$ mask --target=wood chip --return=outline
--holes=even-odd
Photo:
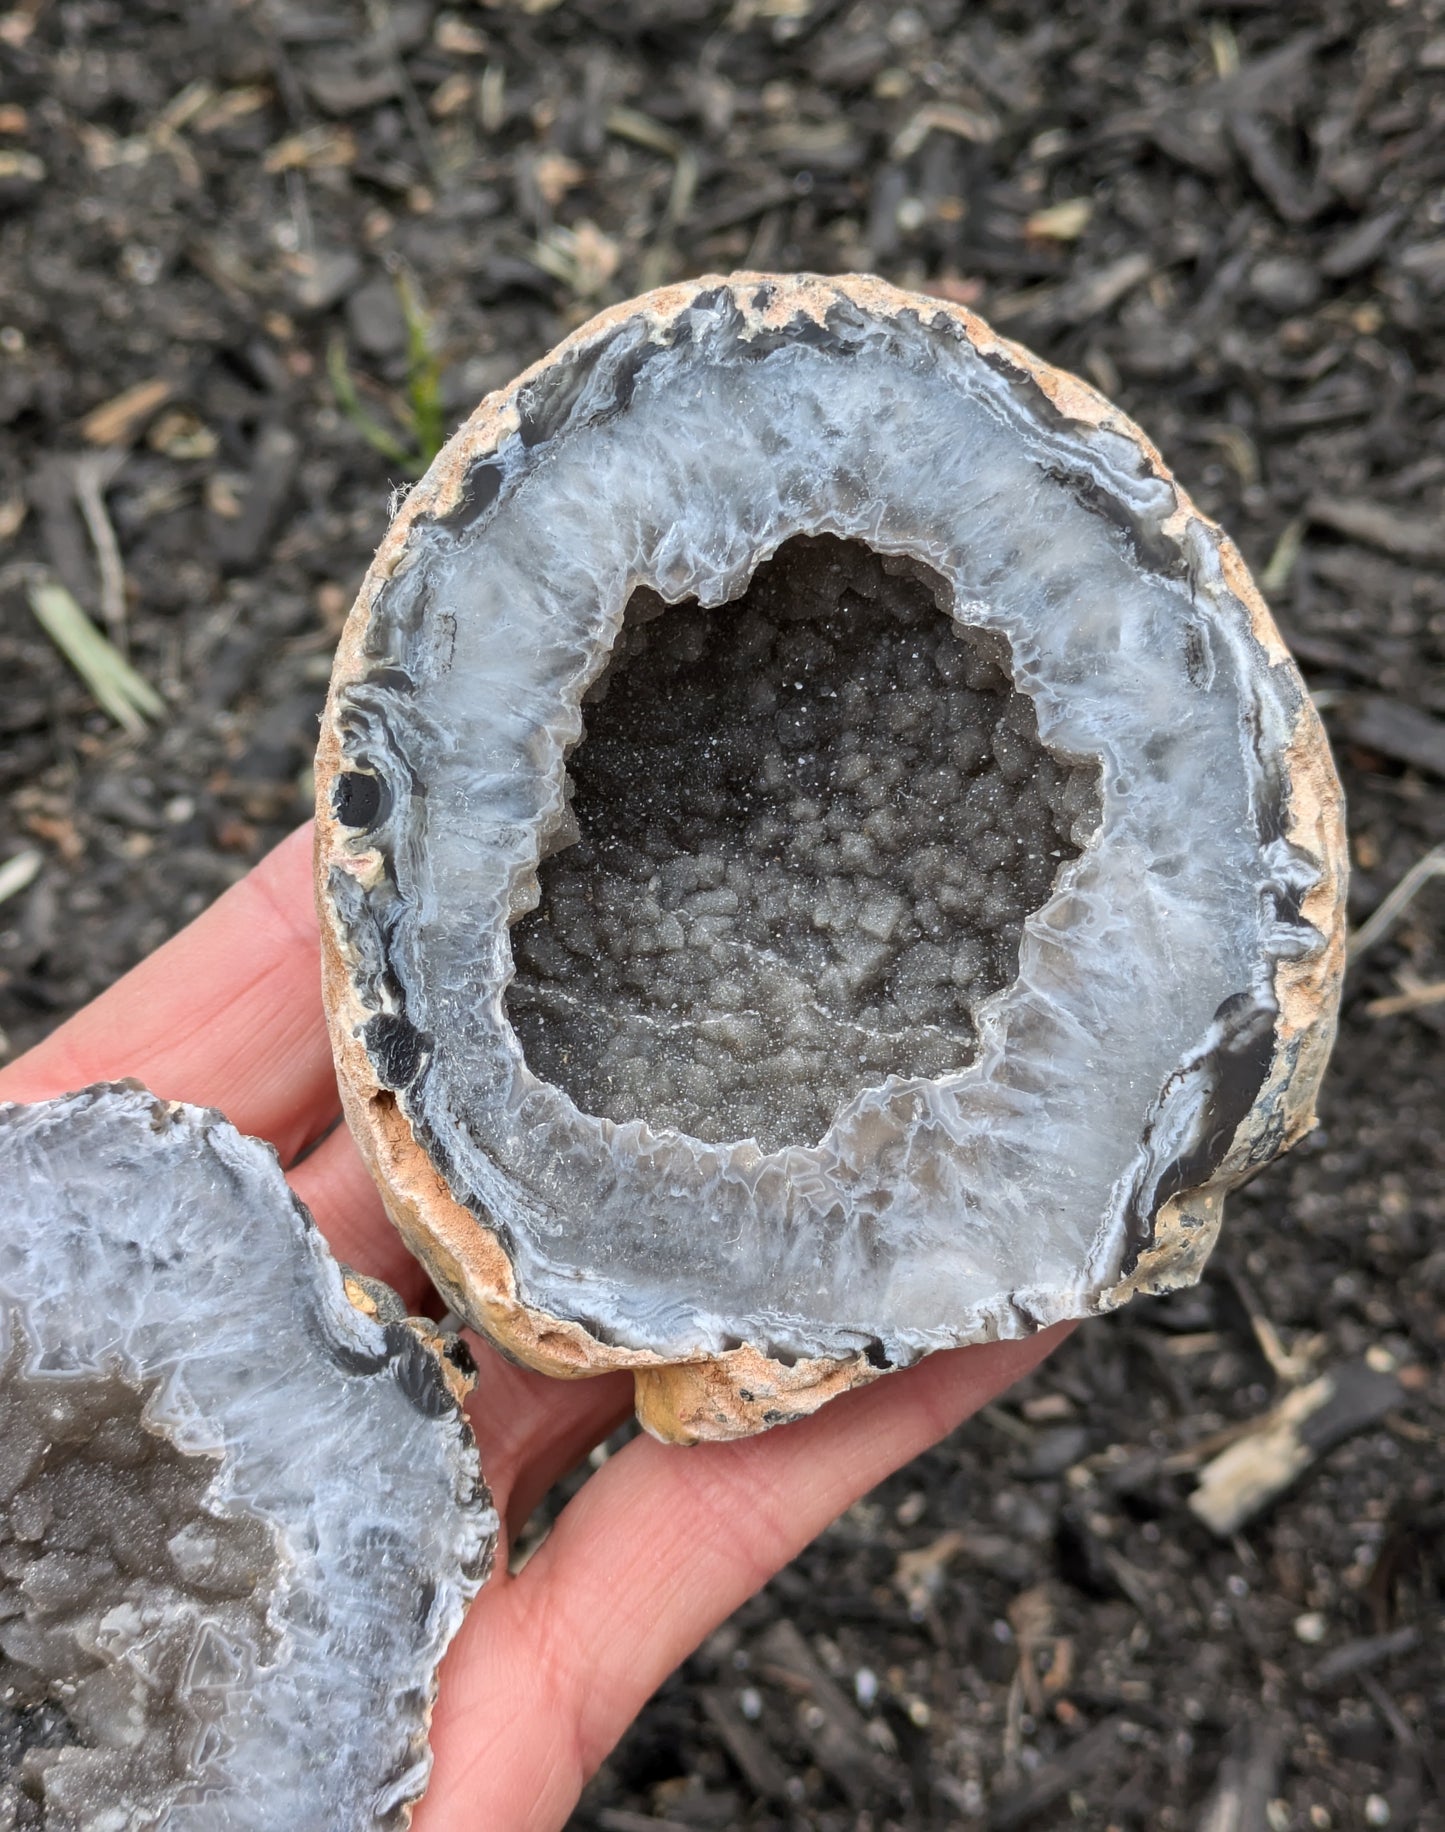
[[[0,863],[0,905],[24,891],[38,875],[43,863],[43,856],[37,849],[27,848]]]
[[[602,1832],[696,1832],[696,1828],[679,1821],[657,1817],[624,1809],[604,1808],[598,1814],[598,1824]]]
[[[1388,1633],[1354,1639],[1339,1646],[1323,1657],[1307,1676],[1308,1684],[1314,1689],[1327,1689],[1398,1656],[1412,1652],[1421,1639],[1421,1630],[1416,1624],[1406,1624]]]
[[[15,185],[40,185],[47,177],[47,168],[37,155],[22,149],[0,149],[0,182]]]
[[[1032,213],[1026,220],[1025,229],[1030,236],[1051,240],[1067,242],[1077,239],[1088,225],[1093,213],[1093,201],[1086,197],[1074,197]]]
[[[1117,1749],[1121,1719],[1110,1718],[1088,1730],[1051,1760],[1044,1762],[1021,1788],[1003,1797],[995,1806],[988,1817],[989,1832],[1015,1832],[1080,1785],[1112,1759]]]
[[[966,1535],[958,1529],[950,1529],[927,1545],[903,1552],[898,1558],[893,1579],[903,1592],[913,1613],[921,1616],[939,1589],[947,1566],[964,1548],[967,1542]]]
[[[795,1625],[785,1617],[773,1624],[757,1645],[760,1675],[794,1693],[801,1700],[797,1727],[814,1760],[846,1797],[861,1803],[889,1765],[869,1738],[869,1723],[827,1673]]]
[[[897,135],[891,149],[891,157],[902,161],[913,156],[932,132],[939,131],[976,144],[987,144],[996,139],[1000,131],[997,119],[987,111],[955,104],[932,104],[918,109]]]
[[[1437,777],[1445,777],[1445,722],[1406,703],[1383,694],[1366,694],[1343,699],[1330,715],[1351,742]]]
[[[1370,266],[1387,250],[1405,214],[1402,210],[1390,209],[1361,221],[1332,243],[1319,262],[1320,271],[1332,278],[1348,278]]]
[[[747,1723],[733,1698],[721,1688],[707,1688],[700,1694],[704,1714],[746,1781],[761,1798],[780,1803],[787,1801],[789,1773],[765,1739]]]
[[[1398,994],[1386,996],[1370,1001],[1364,1009],[1371,1018],[1382,1018],[1406,1013],[1445,1001],[1445,980],[1407,985]]]
[[[271,175],[293,170],[307,170],[350,167],[357,159],[356,137],[349,127],[336,127],[317,127],[287,136],[270,149],[264,160],[264,170]]]
[[[557,151],[550,149],[544,151],[532,162],[531,175],[539,194],[549,207],[555,208],[569,192],[583,182],[587,176],[586,168],[576,161]]]
[[[1284,1753],[1284,1736],[1279,1722],[1268,1720],[1240,1724],[1231,1737],[1213,1787],[1196,1822],[1196,1832],[1255,1832],[1271,1823],[1267,1816],[1268,1805],[1277,1793]]]
[[[260,85],[247,85],[222,92],[197,113],[192,123],[193,131],[202,135],[207,135],[220,131],[266,106],[270,99],[270,90]]]
[[[1373,1371],[1364,1361],[1342,1365],[1291,1394],[1205,1467],[1188,1504],[1192,1513],[1220,1537],[1228,1538],[1274,1503],[1312,1464],[1349,1436],[1378,1422],[1403,1398],[1397,1377]]]
[[[457,71],[446,77],[433,93],[428,103],[428,109],[431,115],[438,120],[447,119],[462,112],[473,101],[474,85],[471,76],[464,72]]]
[[[1280,138],[1271,124],[1256,114],[1239,114],[1232,117],[1230,123],[1234,142],[1251,176],[1284,222],[1297,227],[1310,222],[1330,202],[1330,194],[1323,186],[1309,181],[1300,173],[1286,153]]]
[[[1149,255],[1141,252],[1125,256],[1097,270],[1061,284],[1043,286],[996,300],[991,315],[997,321],[1022,320],[1036,330],[1081,324],[1105,312],[1151,275],[1154,266]]]
[[[1375,502],[1318,495],[1309,499],[1306,512],[1311,520],[1351,539],[1404,559],[1429,564],[1445,564],[1445,518],[1437,515],[1410,515]]]
[[[238,516],[216,529],[215,544],[222,566],[229,572],[250,572],[265,558],[270,538],[291,497],[292,486],[300,460],[301,441],[288,427],[272,422],[260,428],[253,447],[251,467],[245,497]]]
[[[101,446],[128,444],[136,438],[150,419],[175,393],[173,382],[163,377],[156,377],[135,385],[92,410],[80,423],[80,435],[90,444]]]
[[[465,22],[450,16],[443,16],[437,23],[434,33],[434,42],[439,50],[452,56],[485,56],[489,48],[489,41],[485,33]]]
[[[684,143],[674,131],[655,119],[637,110],[619,106],[609,110],[605,118],[605,128],[608,133],[675,160],[683,152]]]

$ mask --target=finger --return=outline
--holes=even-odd
[[[683,1453],[642,1438],[626,1447],[586,1484],[520,1577],[483,1598],[453,1648],[433,1732],[438,1774],[416,1823],[421,1832],[471,1825],[482,1805],[490,1822],[525,1832],[554,1832],[564,1824],[583,1784],[653,1690],[692,1648],[851,1502],[1028,1371],[1068,1332],[1060,1327],[1029,1340],[953,1351],[833,1403],[812,1418],[744,1443],[704,1446]]]
[[[559,1381],[511,1363],[481,1337],[467,1331],[466,1339],[478,1369],[477,1385],[468,1408],[479,1443],[486,1479],[506,1512],[509,1536],[514,1537],[551,1486],[632,1412],[633,1377],[624,1373],[578,1381]],[[415,1315],[433,1290],[423,1266],[411,1255],[388,1216],[349,1132],[341,1125],[288,1174],[292,1188],[311,1212],[336,1257],[346,1265],[388,1284]]]
[[[483,1471],[506,1516],[508,1537],[513,1540],[551,1487],[632,1413],[633,1376],[624,1371],[575,1381],[558,1380],[508,1362],[496,1349],[468,1332],[467,1339],[478,1365],[478,1381],[468,1407],[482,1456]]]
[[[332,1251],[342,1263],[391,1286],[413,1314],[418,1310],[430,1288],[426,1273],[407,1248],[386,1213],[378,1191],[345,1124],[340,1125],[287,1174],[293,1190],[310,1211]]]
[[[308,827],[293,834],[188,927],[0,1075],[0,1098],[35,1101],[101,1080],[133,1076],[164,1097],[219,1108],[243,1132],[269,1139],[288,1162],[324,1128],[339,1106],[321,999]]]
[[[632,1412],[633,1378],[627,1373],[563,1382],[511,1363],[478,1334],[464,1334],[478,1369],[477,1384],[468,1406],[488,1483],[506,1512],[509,1536],[514,1537],[552,1485]],[[289,1173],[289,1183],[312,1214],[336,1257],[348,1266],[390,1285],[413,1315],[423,1307],[432,1289],[425,1269],[410,1253],[388,1216],[351,1136],[342,1125]]]

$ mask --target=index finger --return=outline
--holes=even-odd
[[[311,880],[311,828],[309,824],[288,837],[203,914],[35,1048],[0,1071],[0,1098],[34,1101],[107,1079],[133,1076],[162,1097],[220,1109],[242,1132],[265,1138],[288,1163],[334,1119],[340,1106],[321,998],[318,930]]]
[[[746,1441],[679,1448],[639,1437],[609,1459],[565,1508],[548,1538],[517,1577],[498,1572],[449,1651],[432,1731],[438,1767],[413,1825],[428,1832],[487,1823],[527,1832],[550,1832],[566,1822],[580,1790],[653,1690],[691,1649],[857,1497],[988,1402],[1037,1364],[1073,1327],[1067,1323],[1030,1338],[947,1351],[825,1405],[817,1414]]]

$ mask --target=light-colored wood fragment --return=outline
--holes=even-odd
[[[156,377],[135,385],[92,410],[80,423],[81,436],[90,444],[104,446],[128,444],[137,437],[161,406],[171,399],[175,391],[173,382],[163,377]]]

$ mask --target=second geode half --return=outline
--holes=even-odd
[[[393,522],[342,637],[318,761],[319,869],[328,1004],[349,1118],[403,1232],[459,1311],[522,1359],[559,1374],[634,1367],[643,1419],[663,1436],[728,1436],[807,1411],[832,1393],[941,1346],[1022,1334],[1196,1277],[1217,1230],[1223,1193],[1308,1128],[1339,997],[1344,862],[1338,785],[1307,693],[1234,549],[1192,506],[1138,430],[1076,379],[1048,369],[962,310],[865,280],[737,276],[669,289],[604,313],[471,418]]]
[[[0,1104],[0,1825],[82,1832],[276,1832],[402,1832],[431,1772],[428,1732],[440,1660],[490,1565],[499,1526],[458,1399],[466,1381],[429,1325],[404,1319],[393,1293],[341,1271],[267,1145],[240,1136],[218,1113],[159,1100],[133,1084],[111,1084],[29,1106]]]

